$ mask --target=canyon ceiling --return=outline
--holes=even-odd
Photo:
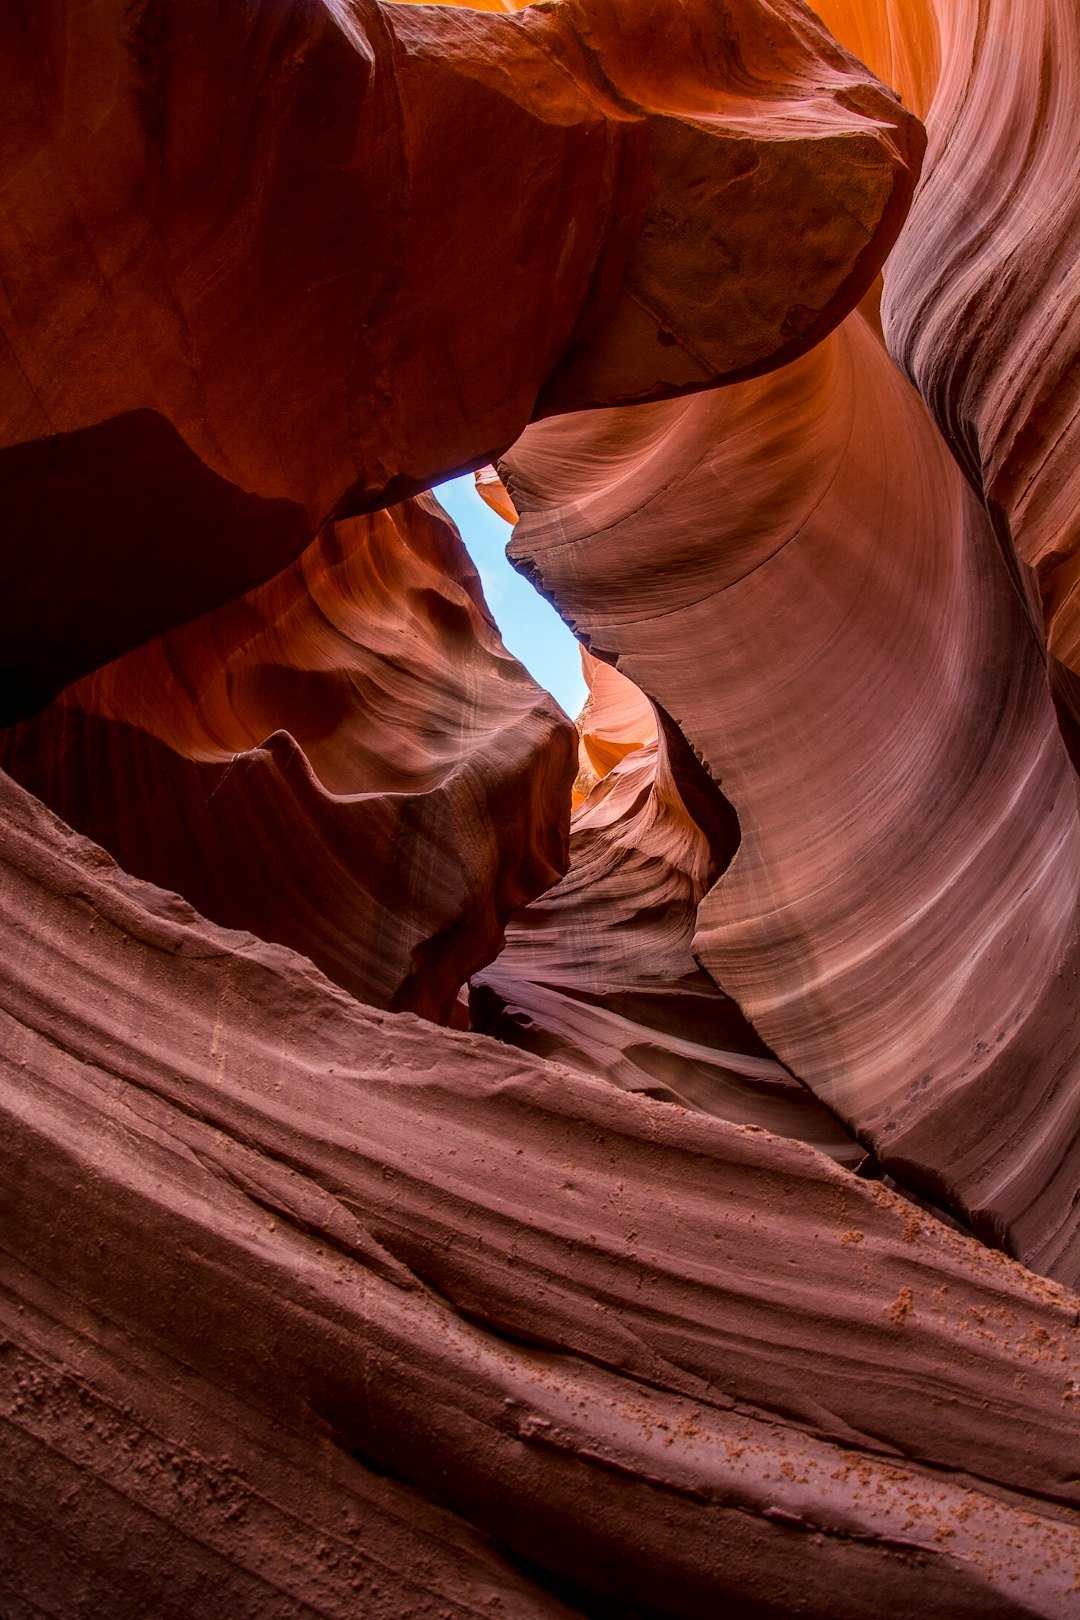
[[[0,596],[0,1613],[4,1620],[259,1620],[597,1616],[600,1620],[1080,1618],[1080,12],[1071,0],[654,0],[545,0],[520,10],[359,0],[9,0],[0,7],[0,482],[5,589]],[[510,556],[579,635],[591,696],[576,728],[503,646],[468,554],[430,489],[467,470],[509,527]]]

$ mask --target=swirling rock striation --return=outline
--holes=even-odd
[[[79,675],[269,579],[302,551],[325,520],[383,507],[506,448],[537,409],[699,387],[742,369],[766,368],[811,345],[872,279],[901,222],[922,148],[921,126],[798,6],[779,0],[765,8],[739,0],[722,35],[705,0],[683,9],[673,30],[659,1],[571,0],[514,15],[341,0],[292,4],[51,0],[28,11],[8,7],[0,27],[8,102],[0,138],[2,303],[0,307],[0,496],[5,512],[0,721],[33,712]],[[527,202],[492,212],[509,166],[529,175]],[[765,221],[780,209],[803,228],[782,250]]]
[[[738,848],[738,821],[669,720],[657,720],[642,694],[620,673],[585,654],[591,701],[584,714],[583,748],[604,773],[571,819],[569,871],[557,886],[519,912],[508,925],[506,946],[494,962],[471,980],[472,1026],[517,1046],[606,1078],[625,1088],[807,1141],[854,1168],[866,1153],[815,1098],[775,1060],[734,1004],[690,955],[699,902]],[[652,741],[632,746],[628,737],[652,729]]]
[[[1074,775],[1059,735],[1040,654],[984,515],[920,404],[859,315],[822,347],[775,376],[683,402],[564,418],[532,427],[504,462],[522,519],[511,549],[578,629],[669,713],[736,809],[742,834],[737,855],[701,906],[694,954],[781,1060],[847,1123],[894,1174],[1041,1269],[1072,1279],[1080,1263],[1074,1195],[1080,1163],[1080,1018],[1076,1000],[1080,843]]]
[[[818,9],[840,38],[899,88],[928,121],[929,149],[914,207],[885,269],[884,326],[891,349],[914,376],[951,448],[983,500],[1039,640],[1045,620],[1049,665],[1068,743],[1076,756],[1075,590],[1076,349],[1075,238],[1080,209],[1073,120],[1080,34],[1075,8],[1044,0],[1022,7],[996,0],[824,0]],[[930,1169],[940,1198],[949,1158],[968,1180],[979,1154],[961,1145],[989,1118],[981,1182],[960,1195],[982,1231],[1016,1245],[1035,1262],[1075,1274],[1065,1231],[1055,1235],[1046,1206],[1073,1202],[1077,1085],[1073,1027],[1075,860],[1070,788],[1047,788],[1044,764],[1031,765],[1020,817],[964,792],[937,858],[928,862],[943,873],[964,863],[958,847],[966,836],[979,853],[969,861],[967,946],[955,937],[965,903],[955,881],[945,878],[934,909],[955,912],[949,938],[914,953],[914,979],[926,966],[929,996],[905,1017],[876,986],[855,1021],[866,1027],[880,1005],[880,1040],[894,1040],[897,1073],[916,1054],[908,1087],[937,1090],[943,1063],[978,1090],[966,1106],[959,1085],[945,1122],[908,1134],[915,1094],[898,1109],[895,1086],[880,1100],[890,1115],[875,1120],[871,1103],[840,1106],[888,1160],[891,1133],[897,1172],[921,1180]],[[795,1034],[781,1035],[767,985],[748,993],[772,1039],[831,1102],[850,1088]],[[914,926],[891,927],[886,917],[850,931],[854,976],[884,967],[897,943],[919,933],[926,919],[915,889],[909,897]],[[802,950],[808,1004],[830,979],[819,954],[846,925],[836,918],[831,928],[808,937]],[[861,796],[869,830],[879,825],[880,787],[852,783],[851,803]],[[817,428],[811,420],[798,424],[808,466],[818,454]],[[878,500],[892,535],[899,526],[903,495]],[[862,882],[872,905],[893,883],[868,872]],[[871,755],[887,774],[898,743],[886,737]],[[998,713],[992,677],[972,703]],[[988,739],[967,757],[990,764],[1001,745]],[[897,962],[895,986],[912,983],[912,955]],[[727,882],[707,908],[713,920],[726,914]],[[905,1049],[914,1021],[935,1034]],[[763,510],[783,497],[784,477],[762,498]],[[1042,1217],[1020,1213],[1031,1195],[1045,1206]],[[960,1030],[971,1023],[970,1050],[955,1051]],[[1001,834],[1011,819],[1018,842],[1012,854]],[[740,970],[725,958],[722,981],[730,987]],[[986,640],[986,662],[1012,656]],[[861,502],[852,479],[833,493]],[[847,1036],[838,1025],[833,1039],[838,1062]],[[952,1039],[935,1033],[958,1012]],[[878,863],[888,873],[894,856],[881,846]],[[847,1027],[847,1009],[838,1002],[829,1011]],[[726,756],[713,762],[728,775]]]
[[[816,9],[838,37],[903,94],[926,121],[930,141],[920,189],[885,276],[884,321],[890,349],[913,377],[964,470],[982,492],[1036,623],[1044,621],[1056,692],[1074,752],[1080,699],[1080,543],[1074,473],[1080,459],[1080,421],[1076,406],[1080,343],[1080,180],[1074,122],[1080,79],[1080,15],[1066,0],[836,0],[822,0]]]
[[[0,762],[74,826],[98,839],[131,872],[184,894],[208,916],[302,951],[360,1000],[446,1021],[467,975],[497,955],[506,918],[566,870],[570,782],[576,769],[574,735],[555,703],[504,649],[488,613],[475,571],[454,528],[433,498],[425,495],[382,512],[328,526],[302,557],[266,586],[134,652],[68,689],[44,714],[0,734]]]
[[[19,772],[184,900],[126,874],[11,781],[0,777],[0,1417],[0,1607],[15,1615],[413,1615],[828,1616],[1080,1616],[1077,1299],[809,1147],[836,1115],[897,1174],[1044,1270],[1075,1276],[1077,793],[1049,700],[1032,566],[1038,568],[1062,702],[1070,700],[1073,199],[1066,154],[1077,20],[1061,0],[822,0],[826,17],[931,119],[931,157],[910,227],[887,268],[884,331],[921,386],[970,482],[862,318],[812,349],[871,285],[908,203],[923,142],[917,123],[795,0],[562,0],[518,13],[355,2],[49,0],[0,20],[9,92],[0,134],[0,495],[5,511],[2,712]],[[525,913],[497,976],[555,1062],[428,1021],[455,1016],[460,977],[495,951],[502,914],[561,867],[571,736],[499,647],[456,541],[418,490],[495,457],[533,420],[513,458],[519,556],[588,634],[595,657],[629,670],[662,717],[657,742],[582,725],[607,776],[579,821],[569,881]],[[830,1111],[783,1079],[763,1039]]]
[[[6,1460],[21,1459],[63,1554],[46,1561],[25,1535],[4,1544],[4,1578],[24,1604],[57,1613],[74,1592],[105,1592],[115,1619],[148,1612],[138,1537],[154,1523],[152,1588],[205,1598],[221,1569],[251,1612],[398,1615],[441,1599],[444,1612],[558,1614],[542,1590],[549,1582],[587,1613],[605,1600],[637,1615],[697,1616],[728,1600],[750,1618],[791,1611],[841,1620],[878,1614],[883,1591],[895,1616],[1070,1616],[1078,1608],[1076,1297],[953,1232],[802,1144],[630,1095],[481,1038],[362,1008],[288,951],[210,926],[181,901],[129,878],[12,783],[2,784],[2,1242],[11,1257],[3,1296]],[[520,1578],[445,1507],[527,1562],[536,1584],[523,1597]],[[7,1472],[4,1513],[25,1527],[26,1483]],[[327,1500],[323,1480],[335,1483],[335,1513],[304,1546],[302,1533]],[[78,1480],[80,1512],[57,1505]]]

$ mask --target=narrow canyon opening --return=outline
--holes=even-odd
[[[493,491],[497,477],[494,469],[483,469],[481,488],[473,474],[436,486],[432,492],[456,525],[479,574],[486,599],[507,650],[519,659],[535,680],[553,696],[571,720],[577,720],[589,692],[582,673],[579,645],[556,611],[509,562],[505,553],[514,512],[508,496],[499,483],[499,507],[491,504],[493,497],[483,498],[479,490]]]

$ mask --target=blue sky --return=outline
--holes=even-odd
[[[577,642],[550,605],[511,567],[504,554],[512,530],[479,497],[471,474],[440,485],[433,492],[456,523],[481,578],[485,596],[506,645],[540,684],[550,691],[572,719],[579,713],[586,695]]]

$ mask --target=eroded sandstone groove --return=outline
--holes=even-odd
[[[521,10],[329,0],[49,0],[0,15],[0,548],[0,1112],[0,1613],[7,1617],[686,1617],[1080,1617],[1080,1303],[1076,1295],[1079,827],[1074,672],[1076,17],[1061,0],[822,0],[820,19],[797,0],[557,0]],[[585,639],[594,695],[579,734],[503,648],[471,564],[429,486],[470,467],[515,529],[512,553]]]

